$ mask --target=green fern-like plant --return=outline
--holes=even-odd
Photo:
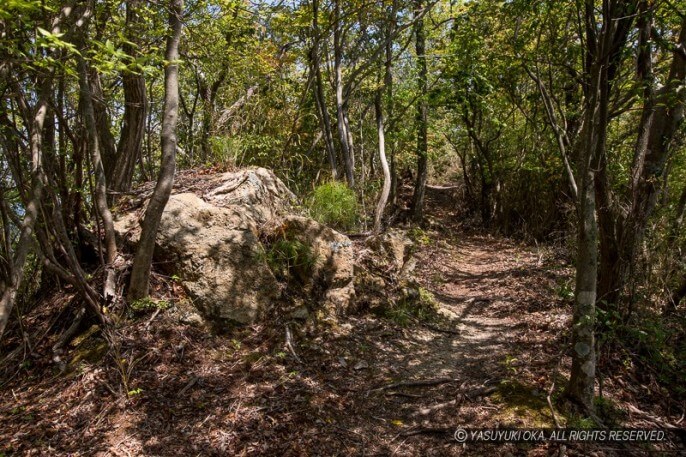
[[[290,276],[299,278],[303,280],[307,278],[312,270],[316,261],[316,257],[312,251],[311,247],[298,240],[278,239],[269,246],[265,253],[267,262],[274,273],[277,277],[286,278]]]
[[[333,181],[319,185],[314,191],[309,201],[309,210],[310,216],[319,222],[340,230],[349,230],[355,226],[357,220],[358,210],[358,205],[356,196],[353,190],[349,188],[346,184],[339,182]]]

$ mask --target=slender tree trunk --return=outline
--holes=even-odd
[[[200,140],[201,158],[201,162],[207,162],[212,155],[210,140],[212,123],[212,110],[210,89],[206,80],[201,76],[199,87],[200,91],[199,96],[200,96],[202,109],[201,116],[201,136]]]
[[[313,45],[310,57],[312,71],[314,75],[314,80],[313,91],[315,102],[319,115],[320,123],[325,142],[329,162],[332,172],[333,179],[337,180],[339,176],[336,153],[330,118],[327,107],[321,71],[320,42],[320,32],[318,23],[319,5],[319,0],[313,0],[312,7],[313,21],[312,19],[313,35]]]
[[[553,101],[543,82],[537,74],[530,70],[528,66],[524,65],[524,69],[530,77],[536,84],[544,104],[547,119],[550,126],[554,133],[563,164],[570,191],[574,199],[578,201],[578,188],[572,167],[568,157],[567,146],[570,142],[565,128],[558,120],[558,116],[556,116]]]
[[[424,24],[424,18],[417,20],[415,27],[416,41],[416,51],[418,78],[417,82],[419,94],[419,99],[417,105],[416,119],[417,137],[417,174],[414,191],[412,205],[412,216],[415,221],[419,222],[423,219],[425,191],[428,175],[428,139],[427,135],[428,125],[428,108],[426,95],[428,91],[427,78],[427,66],[425,44],[426,40]],[[423,11],[423,0],[414,0],[415,12],[415,16],[421,15]]]
[[[577,207],[578,221],[578,239],[576,269],[575,298],[572,327],[572,366],[569,380],[564,394],[586,413],[594,412],[594,393],[596,364],[595,341],[595,310],[597,294],[598,262],[598,228],[596,218],[596,207],[595,176],[598,152],[603,152],[604,143],[600,143],[599,129],[607,128],[600,121],[600,111],[602,84],[603,78],[601,74],[603,61],[595,62],[590,70],[586,103],[586,127],[582,134],[580,168],[581,186],[579,190]],[[589,40],[587,53],[591,53],[596,50],[595,43]],[[588,8],[587,14],[591,14],[592,9]]]
[[[639,73],[645,81],[643,112],[633,161],[632,180],[631,206],[625,219],[619,220],[614,242],[617,248],[608,251],[601,258],[601,273],[598,293],[614,303],[618,301],[626,284],[634,275],[634,269],[640,246],[643,240],[648,223],[656,205],[666,173],[666,164],[674,149],[672,144],[676,134],[683,123],[686,105],[686,93],[683,89],[683,82],[686,77],[686,58],[682,51],[686,46],[686,16],[682,20],[677,49],[673,53],[667,82],[658,90],[652,90],[653,79],[649,63],[650,42],[645,44],[639,49],[640,64]],[[648,31],[640,30],[639,37],[645,35]],[[615,228],[606,224],[608,230]],[[632,312],[629,306],[627,313]]]
[[[201,74],[198,78],[199,96],[202,102],[201,147],[202,160],[207,161],[212,159],[211,137],[215,127],[215,104],[217,94],[226,77],[227,71],[226,67],[223,67],[216,80],[211,85]],[[222,116],[228,120],[253,94],[257,89],[257,85],[247,90],[247,95],[243,97],[225,112]]]
[[[32,188],[30,199],[25,208],[24,218],[20,228],[20,232],[16,251],[10,265],[10,275],[9,280],[5,286],[0,301],[0,339],[1,339],[7,324],[15,302],[17,293],[24,276],[24,269],[28,255],[32,248],[34,227],[38,218],[44,183],[42,164],[42,144],[43,128],[48,108],[49,88],[51,84],[45,83],[36,106],[30,129],[30,141]]]
[[[616,212],[612,202],[610,185],[607,167],[607,158],[604,154],[600,159],[595,179],[597,216],[599,228],[599,247],[600,253],[598,291],[599,308],[606,310],[614,309],[619,301],[620,291],[619,286],[616,282],[619,254],[619,246],[620,236]]]
[[[481,180],[480,205],[482,220],[483,223],[486,228],[490,227],[493,218],[492,197],[494,186],[492,179],[491,173],[483,163],[479,163],[479,168]]]
[[[594,333],[598,250],[597,245],[597,228],[595,214],[594,172],[589,168],[582,178],[582,187],[579,194],[579,233],[577,253],[575,299],[572,329],[572,367],[569,382],[566,389],[566,395],[588,412],[595,410],[593,405],[596,362]]]
[[[342,29],[343,29],[342,22],[340,15],[340,0],[335,0],[334,11],[334,63],[336,104],[337,124],[347,182],[350,187],[355,187],[354,166],[354,147],[347,117],[347,107],[344,95],[344,87],[342,73],[342,65],[343,43],[344,39]]]
[[[148,108],[147,96],[144,77],[126,72],[123,76],[123,81],[125,104],[121,137],[118,145],[117,160],[112,178],[111,189],[118,192],[125,192],[131,189],[136,164],[140,161],[145,130],[145,125]]]
[[[591,414],[594,410],[594,394],[596,365],[595,342],[595,308],[597,293],[598,252],[597,239],[597,222],[595,216],[595,171],[596,155],[599,149],[597,128],[605,128],[599,124],[599,107],[603,83],[602,70],[604,61],[597,55],[603,52],[600,42],[604,42],[609,32],[607,21],[611,19],[605,15],[600,39],[596,37],[594,17],[594,6],[592,0],[586,0],[585,6],[586,32],[586,57],[585,116],[585,129],[582,133],[581,152],[579,171],[581,186],[578,193],[577,214],[578,239],[575,282],[575,298],[572,325],[572,366],[568,383],[565,390],[565,395],[585,412]]]
[[[88,147],[95,177],[94,201],[97,211],[102,219],[105,238],[105,249],[106,255],[105,259],[106,277],[103,294],[106,300],[113,298],[116,294],[113,264],[117,255],[117,249],[113,218],[107,203],[107,188],[105,172],[101,156],[100,145],[92,94],[89,83],[87,63],[82,56],[77,56],[79,79],[80,95],[88,140]]]
[[[585,5],[585,116],[581,138],[579,173],[582,179],[577,210],[579,236],[576,271],[575,303],[572,326],[572,366],[569,383],[566,388],[566,396],[588,413],[594,413],[594,390],[596,363],[595,348],[595,308],[598,295],[598,224],[595,217],[598,193],[605,199],[602,204],[608,204],[603,192],[605,184],[597,181],[605,161],[610,95],[621,57],[635,12],[631,3],[617,0],[604,0],[602,6],[602,24],[599,31],[594,0],[586,0]],[[597,214],[601,219],[603,207]]]
[[[394,95],[393,72],[393,36],[395,35],[396,23],[396,16],[398,5],[398,1],[394,0],[389,8],[388,21],[387,25],[385,51],[385,61],[384,88],[386,99],[386,118],[391,119],[394,113],[394,106],[393,99]],[[395,161],[395,154],[396,144],[393,140],[389,142],[390,150],[390,193],[389,198],[392,206],[396,206],[397,186],[397,173]],[[385,134],[392,139],[392,132],[390,127],[386,127]]]
[[[334,143],[334,139],[331,126],[331,122],[324,97],[323,86],[321,71],[317,62],[314,69],[315,73],[315,80],[314,84],[315,100],[319,114],[321,127],[325,142],[329,162],[332,172],[332,176],[334,180],[339,179],[339,174],[337,162],[336,151]]]
[[[378,90],[375,99],[375,108],[377,123],[379,156],[380,162],[383,172],[384,179],[382,191],[376,208],[374,225],[373,230],[375,234],[381,233],[383,214],[389,197],[391,186],[391,178],[385,150],[385,135],[384,118],[382,106],[382,97],[381,90]]]
[[[125,192],[130,190],[136,165],[140,160],[145,132],[145,127],[148,105],[145,77],[141,74],[127,69],[122,72],[122,77],[124,93],[124,110],[121,134],[117,149],[117,159],[111,177],[108,182],[110,189],[119,192]],[[136,27],[139,22],[139,16],[135,6],[136,0],[126,2],[126,18],[127,30],[131,34],[127,39],[136,42]],[[127,55],[135,57],[138,53],[134,45],[126,43],[123,49]]]
[[[117,161],[117,154],[115,140],[111,130],[111,121],[107,109],[107,105],[101,79],[99,74],[95,69],[87,68],[88,72],[87,78],[92,108],[93,109],[95,126],[98,137],[98,141],[101,159],[105,172],[108,183],[114,171],[114,168]]]
[[[149,281],[157,231],[164,210],[172,190],[175,172],[176,136],[176,129],[178,118],[179,94],[179,46],[182,30],[183,0],[170,0],[169,26],[171,33],[167,39],[165,57],[167,64],[165,71],[165,95],[161,133],[162,162],[156,186],[147,208],[142,227],[141,236],[134,260],[128,295],[130,300],[136,300],[149,296]]]

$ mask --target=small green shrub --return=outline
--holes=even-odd
[[[350,230],[356,223],[358,210],[357,199],[353,190],[343,183],[334,181],[319,185],[314,191],[309,201],[309,210],[310,216],[321,223],[325,224],[337,229],[346,230]]]
[[[142,298],[144,299],[135,300],[130,304],[130,308],[132,312],[137,313],[144,313],[152,310],[159,309],[163,310],[168,309],[171,305],[168,301],[164,300],[159,300],[153,299],[149,297]]]
[[[558,284],[555,292],[558,297],[563,300],[570,300],[574,298],[574,286],[572,280],[567,280]]]
[[[436,314],[437,306],[433,294],[429,291],[421,287],[416,288],[410,287],[405,290],[402,298],[388,307],[382,310],[382,315],[401,326],[406,326],[415,321],[428,321]]]
[[[311,247],[298,240],[278,239],[269,246],[265,252],[267,262],[271,269],[278,278],[298,277],[302,280],[306,280],[315,264],[316,258],[312,251]]]
[[[429,236],[425,231],[418,227],[412,227],[408,232],[408,237],[413,241],[419,245],[425,246],[431,243],[431,240]]]

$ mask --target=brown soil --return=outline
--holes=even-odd
[[[90,338],[91,351],[76,347],[65,359],[80,351],[84,356],[63,374],[52,357],[50,330],[65,303],[57,302],[41,315],[29,315],[23,323],[32,335],[43,335],[23,357],[21,368],[6,369],[0,392],[0,455],[260,455],[279,456],[388,455],[403,456],[508,455],[641,455],[642,448],[539,444],[460,445],[451,437],[456,427],[554,427],[546,397],[554,381],[557,396],[564,381],[569,360],[563,354],[570,317],[570,303],[556,292],[570,280],[571,270],[545,251],[490,236],[464,234],[458,226],[428,230],[419,254],[417,271],[421,284],[436,297],[437,315],[402,326],[393,320],[363,312],[332,328],[301,328],[297,324],[277,321],[214,335],[200,328],[180,324],[174,308],[137,317],[118,330],[122,348],[97,360],[97,337]],[[623,398],[621,380],[606,380],[605,395],[621,409],[637,397]],[[640,408],[673,423],[678,420],[646,397],[649,403]],[[656,427],[645,416],[628,415],[622,425]],[[292,330],[298,360],[285,346],[286,324]],[[129,396],[120,394],[123,377],[127,378]],[[173,297],[171,281],[160,278],[160,288],[167,284]],[[558,410],[557,420],[566,420]]]

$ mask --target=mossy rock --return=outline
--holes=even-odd
[[[495,417],[505,423],[524,427],[535,428],[539,428],[554,427],[554,422],[544,393],[516,381],[507,380],[500,383],[496,392],[493,393],[490,398],[496,404],[500,406],[500,410]]]

